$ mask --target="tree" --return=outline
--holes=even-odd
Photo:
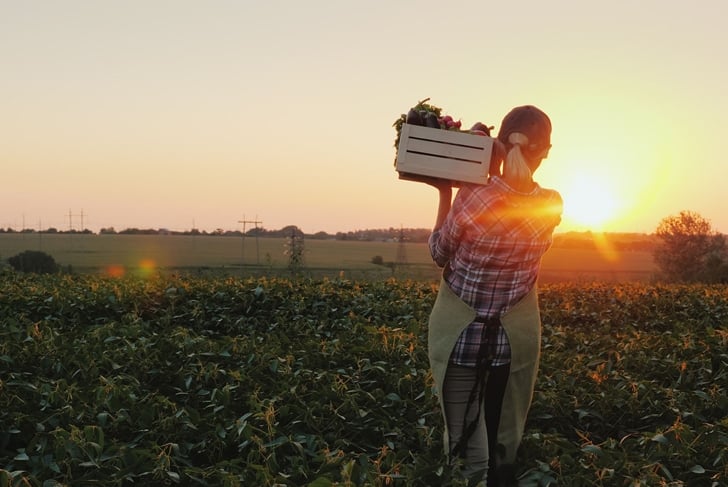
[[[8,262],[16,271],[43,274],[50,274],[58,272],[59,266],[55,261],[53,257],[41,251],[37,251],[27,250],[9,258]]]
[[[726,278],[715,271],[726,267],[726,246],[725,237],[713,230],[709,221],[697,213],[690,211],[682,211],[677,215],[669,216],[661,220],[656,230],[656,236],[661,240],[661,244],[656,247],[653,253],[654,259],[666,279],[673,281],[693,282],[706,281],[719,281]]]
[[[302,232],[295,227],[287,227],[290,232],[290,237],[286,240],[284,253],[289,259],[289,263],[288,268],[293,274],[297,274],[303,267],[304,263],[304,236]]]

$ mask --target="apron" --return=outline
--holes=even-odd
[[[503,401],[500,423],[498,429],[498,443],[504,447],[505,455],[503,459],[505,463],[514,463],[523,434],[536,380],[540,355],[541,325],[536,286],[500,319],[507,335],[511,349],[510,373]],[[454,293],[443,279],[440,283],[439,291],[429,318],[428,339],[428,354],[432,373],[438,395],[445,426],[444,439],[445,450],[449,455],[450,449],[444,405],[439,391],[443,391],[443,384],[451,352],[462,331],[474,320],[476,313],[474,309],[464,302]]]

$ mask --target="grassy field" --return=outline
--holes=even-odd
[[[4,260],[25,250],[39,250],[49,254],[62,266],[82,273],[129,273],[154,270],[203,272],[247,276],[287,272],[288,258],[284,253],[287,239],[278,238],[160,235],[36,234],[0,234],[0,260]],[[432,262],[426,243],[404,243],[404,259],[397,259],[401,248],[397,242],[372,242],[307,239],[304,243],[304,263],[302,272],[311,276],[332,275],[362,278],[379,278],[394,275],[417,279],[437,279],[439,272]],[[587,249],[567,249],[554,247],[544,256],[541,280],[548,282],[569,280],[648,281],[653,278],[656,269],[650,252],[616,252]],[[371,261],[377,255],[384,263],[405,262],[398,267],[375,265]]]

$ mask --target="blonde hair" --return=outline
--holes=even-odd
[[[522,151],[522,146],[527,146],[529,142],[528,138],[525,134],[518,132],[512,132],[508,137],[508,143],[512,146],[505,158],[503,169],[503,176],[506,180],[510,180],[516,182],[528,182],[532,181],[532,172],[527,163]]]

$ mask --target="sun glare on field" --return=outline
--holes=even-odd
[[[610,182],[594,174],[575,174],[569,183],[562,188],[561,192],[564,202],[564,211],[563,215],[565,223],[569,223],[583,230],[588,230],[597,232],[605,230],[607,225],[619,217],[620,207],[616,191]]]
[[[125,269],[122,265],[113,264],[105,267],[105,272],[108,276],[116,278],[124,277],[125,273]]]
[[[142,276],[149,277],[152,273],[156,267],[155,261],[148,259],[142,259],[139,263],[139,270]]]

